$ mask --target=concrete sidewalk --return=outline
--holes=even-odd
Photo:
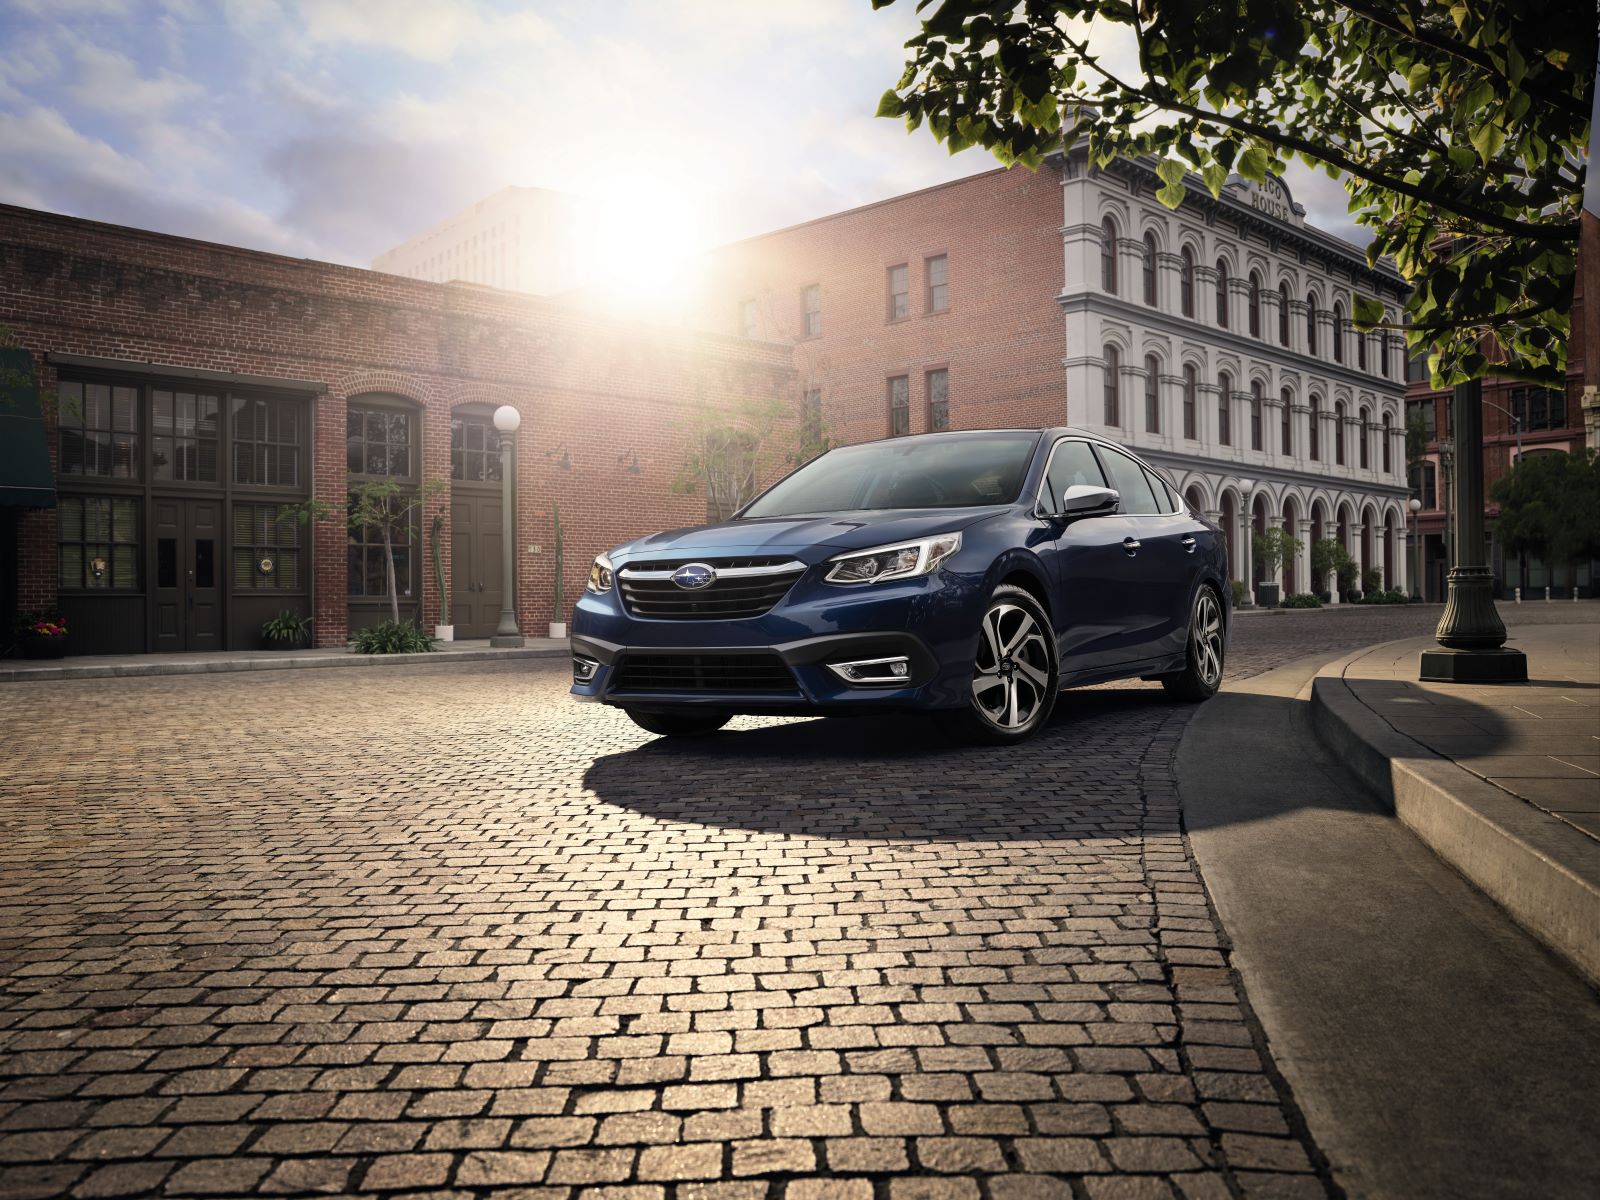
[[[77,656],[52,660],[0,659],[0,683],[105,677],[161,676],[226,672],[341,667],[371,667],[451,663],[466,661],[562,657],[570,653],[568,640],[530,637],[522,648],[492,648],[487,639],[435,643],[433,653],[386,655],[353,654],[348,648],[322,648],[288,651],[243,651],[210,653]]]
[[[1509,643],[1528,654],[1529,684],[1471,686],[1417,682],[1418,656],[1433,640],[1409,639],[1374,647],[1323,667],[1311,690],[1317,733],[1419,836],[1542,941],[1578,967],[1591,981],[1600,982],[1600,630],[1593,624],[1513,627]]]

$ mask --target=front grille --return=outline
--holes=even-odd
[[[789,693],[798,691],[792,672],[778,655],[770,653],[720,653],[664,654],[628,651],[618,668],[614,691],[625,692]]]
[[[686,620],[744,619],[764,615],[780,601],[806,569],[804,565],[786,557],[769,558],[692,559],[633,562],[620,569],[617,576],[622,601],[631,615],[647,618]],[[672,572],[690,562],[703,562],[718,571],[718,578],[709,586],[695,590],[683,589],[669,579]]]

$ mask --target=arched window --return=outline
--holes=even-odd
[[[1144,237],[1143,270],[1143,282],[1144,300],[1147,305],[1154,307],[1157,303],[1157,252],[1154,234],[1147,232]]]
[[[1307,353],[1315,355],[1317,351],[1317,307],[1315,293],[1308,293],[1307,300]]]
[[[1189,247],[1184,246],[1180,255],[1180,306],[1182,315],[1193,318],[1195,314],[1194,281],[1194,257]]]
[[[1386,413],[1381,420],[1382,452],[1382,470],[1385,475],[1392,473],[1392,446],[1391,442],[1392,430],[1392,424],[1390,415]]]
[[[1345,464],[1345,435],[1344,431],[1345,413],[1345,406],[1342,401],[1335,404],[1334,411],[1335,464],[1341,466]]]
[[[1379,361],[1379,371],[1385,379],[1390,378],[1390,348],[1388,334],[1380,330],[1377,350]],[[1385,311],[1385,321],[1392,321],[1392,315]]]
[[[1219,328],[1229,328],[1228,295],[1228,268],[1225,260],[1219,258],[1216,263],[1216,315]]]
[[[1218,440],[1220,445],[1231,445],[1231,431],[1230,410],[1232,399],[1232,380],[1229,373],[1223,371],[1219,376],[1218,421]]]
[[[1359,422],[1356,428],[1358,443],[1358,464],[1361,469],[1365,470],[1370,468],[1369,453],[1369,439],[1370,411],[1364,407],[1359,411]]]
[[[1193,440],[1197,438],[1197,396],[1198,384],[1196,368],[1192,364],[1184,366],[1183,375],[1183,421],[1184,437]]]
[[[1249,278],[1249,331],[1251,336],[1259,338],[1261,334],[1261,280],[1258,272],[1252,271]]]
[[[1120,425],[1120,406],[1119,402],[1120,380],[1120,353],[1114,345],[1107,345],[1104,350],[1104,424],[1115,427]]]
[[[1280,392],[1281,410],[1281,453],[1287,457],[1293,453],[1292,439],[1292,397],[1290,391],[1286,388]]]
[[[1335,361],[1340,363],[1344,361],[1343,346],[1345,331],[1344,309],[1342,300],[1336,300],[1333,309],[1333,356]]]
[[[1115,223],[1109,215],[1102,222],[1101,266],[1102,272],[1102,288],[1106,293],[1116,295],[1118,289],[1117,266],[1117,231]]]
[[[1279,284],[1278,338],[1281,345],[1287,347],[1290,342],[1290,297],[1287,282]]]
[[[1355,332],[1357,348],[1357,365],[1360,370],[1366,371],[1368,367],[1368,334],[1358,329]]]
[[[1252,450],[1261,451],[1264,447],[1263,413],[1264,399],[1263,384],[1259,381],[1253,381],[1251,385],[1250,436],[1250,445]]]
[[[1320,397],[1312,396],[1309,402],[1310,409],[1308,435],[1308,458],[1313,461],[1320,461],[1320,448],[1321,444],[1320,429],[1322,414]]]
[[[1145,428],[1148,433],[1156,434],[1160,433],[1159,390],[1159,362],[1155,355],[1147,355],[1145,361]]]

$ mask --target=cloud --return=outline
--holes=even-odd
[[[447,62],[463,52],[538,43],[547,40],[551,32],[544,20],[529,10],[498,11],[466,0],[383,0],[382,4],[363,0],[301,0],[296,9],[299,25],[312,41],[338,45],[353,45],[397,52],[422,61]]]
[[[75,39],[72,51],[76,66],[66,87],[67,94],[81,107],[123,119],[147,118],[162,115],[181,103],[197,98],[202,92],[198,85],[164,70],[151,77],[143,76],[130,58],[84,40]]]

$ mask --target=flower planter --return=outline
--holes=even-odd
[[[19,644],[23,658],[39,660],[63,658],[67,653],[67,637],[23,637]]]
[[[1255,586],[1256,604],[1264,608],[1273,608],[1278,606],[1280,599],[1280,584],[1260,583]]]
[[[453,642],[453,625],[435,625],[433,635],[435,640],[443,642]]]
[[[564,622],[551,622],[549,628],[549,637],[556,639],[562,639],[567,637],[567,624]]]

